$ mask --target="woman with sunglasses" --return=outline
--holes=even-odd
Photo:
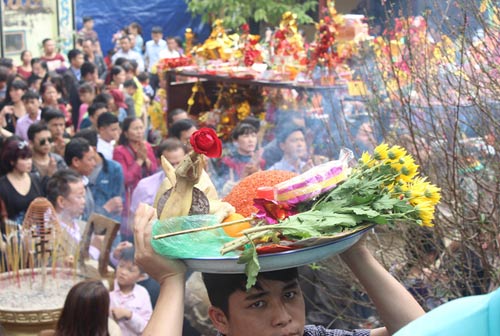
[[[27,143],[14,136],[5,140],[0,153],[0,161],[4,175],[0,179],[0,197],[3,201],[7,210],[7,216],[9,220],[22,224],[26,212],[30,204],[35,198],[43,196],[42,191],[42,187],[39,179],[35,174],[30,174],[32,167],[32,152]]]

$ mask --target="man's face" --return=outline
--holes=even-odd
[[[52,144],[51,134],[49,130],[44,130],[40,132],[35,134],[32,144],[33,150],[35,152],[42,155],[46,155],[50,152]]]
[[[85,55],[92,55],[94,51],[92,41],[89,40],[85,40],[82,45],[82,50]]]
[[[167,42],[168,49],[171,51],[177,50],[177,44],[175,40],[173,39],[168,39]]]
[[[46,54],[50,54],[54,52],[55,50],[55,42],[53,40],[49,40],[47,41],[46,41],[43,47],[44,47],[44,51]]]
[[[140,269],[134,263],[130,261],[120,260],[117,266],[116,273],[116,278],[117,282],[120,287],[130,287],[134,285],[139,279],[141,275]]]
[[[94,21],[92,20],[88,20],[90,21],[87,21],[84,23],[84,27],[88,30],[92,30],[94,26]]]
[[[191,149],[190,141],[189,140],[193,133],[197,131],[196,127],[191,127],[191,128],[185,131],[182,131],[180,135],[180,139],[179,139],[181,142],[183,144],[190,149]]]
[[[74,68],[79,69],[80,69],[84,62],[84,55],[80,53],[75,57],[72,59],[71,63]]]
[[[243,134],[238,137],[237,142],[236,140],[238,150],[241,154],[246,155],[252,155],[255,150],[257,143],[257,134],[255,133],[250,133],[248,134]]]
[[[73,158],[72,165],[71,167],[77,171],[80,174],[84,176],[89,176],[92,172],[96,166],[95,151],[93,147],[90,147],[89,151],[84,153],[82,158]]]
[[[83,181],[77,181],[79,182],[69,183],[70,191],[66,197],[62,197],[60,204],[62,209],[59,210],[66,212],[70,217],[75,218],[80,217],[83,213],[85,206],[86,201],[85,196],[86,191],[84,186]]]
[[[60,138],[62,138],[64,133],[65,125],[65,119],[63,118],[54,118],[49,121],[47,125],[51,134],[53,139]]]
[[[171,165],[175,168],[177,167],[184,158],[185,156],[185,152],[183,148],[178,148],[178,149],[171,151],[163,151],[162,156],[164,156]]]
[[[114,141],[118,141],[121,131],[119,124],[120,123],[115,123],[108,126],[103,127],[99,128],[99,134],[102,139],[108,142]]]
[[[299,159],[304,158],[307,154],[307,148],[305,139],[304,134],[300,131],[295,131],[288,136],[285,142],[281,143],[280,147],[285,154],[292,157]]]
[[[297,280],[296,279],[286,282],[263,279],[259,280],[260,288],[252,288],[249,292],[237,291],[230,295],[228,305],[229,317],[224,317],[225,323],[222,324],[214,322],[218,330],[223,334],[227,336],[279,336],[286,335],[303,336],[305,321],[305,306],[303,296]]]
[[[156,42],[157,42],[162,39],[163,35],[162,33],[152,33],[152,35],[151,35],[153,40]]]
[[[23,101],[26,111],[26,112],[32,116],[36,116],[38,114],[39,110],[40,103],[38,99],[30,99]]]
[[[125,52],[127,52],[129,51],[131,47],[131,43],[130,43],[129,39],[125,38],[120,40],[120,45],[121,49]]]

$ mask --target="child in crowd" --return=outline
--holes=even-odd
[[[78,89],[78,91],[79,97],[82,103],[80,106],[79,112],[78,125],[77,130],[79,130],[81,126],[82,121],[86,115],[88,110],[88,108],[92,103],[95,97],[95,89],[92,85],[88,83],[83,83]]]
[[[227,183],[222,187],[223,191],[223,194],[227,194],[235,183],[241,179],[254,173],[264,168],[265,163],[260,157],[258,152],[256,152],[257,142],[257,131],[255,127],[248,123],[241,123],[236,126],[231,135],[233,141],[234,149],[230,150],[228,154],[221,158],[218,168],[218,176],[221,181],[227,181]],[[229,176],[229,181],[226,180]]]
[[[127,79],[123,84],[124,89],[125,93],[132,97],[133,96],[134,96],[138,89],[138,88],[134,80],[132,79]]]
[[[122,251],[117,267],[114,290],[110,294],[110,311],[113,318],[119,325],[124,336],[133,335],[141,335],[151,316],[152,312],[152,308],[149,294],[145,288],[136,283],[145,275],[139,266],[135,264],[134,257],[134,248],[127,248]]]
[[[154,98],[154,91],[151,85],[150,84],[150,79],[148,73],[144,72],[141,72],[137,77],[137,78],[141,84],[145,95],[146,95],[150,98],[148,99],[151,100]]]

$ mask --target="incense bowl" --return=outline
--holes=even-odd
[[[49,329],[54,329],[58,320],[67,294],[74,284],[85,279],[82,275],[76,272],[75,269],[65,268],[46,268],[46,275],[45,286],[42,286],[43,280],[41,268],[20,270],[18,273],[12,272],[0,274],[0,324],[5,330],[7,335],[27,336],[36,335],[42,330]]]

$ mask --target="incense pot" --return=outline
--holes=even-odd
[[[14,223],[6,223],[5,248],[0,255],[1,270],[0,275],[0,324],[8,335],[28,336],[37,335],[42,330],[55,328],[67,294],[73,285],[87,278],[108,280],[108,289],[114,276],[113,270],[108,268],[111,245],[119,229],[119,223],[101,215],[93,214],[87,222],[81,225],[82,238],[78,246],[71,246],[69,236],[60,226],[54,208],[46,198],[37,198],[31,203],[21,229]],[[99,260],[90,260],[88,254],[91,239],[94,234],[102,236]],[[69,256],[71,260],[68,264]]]

